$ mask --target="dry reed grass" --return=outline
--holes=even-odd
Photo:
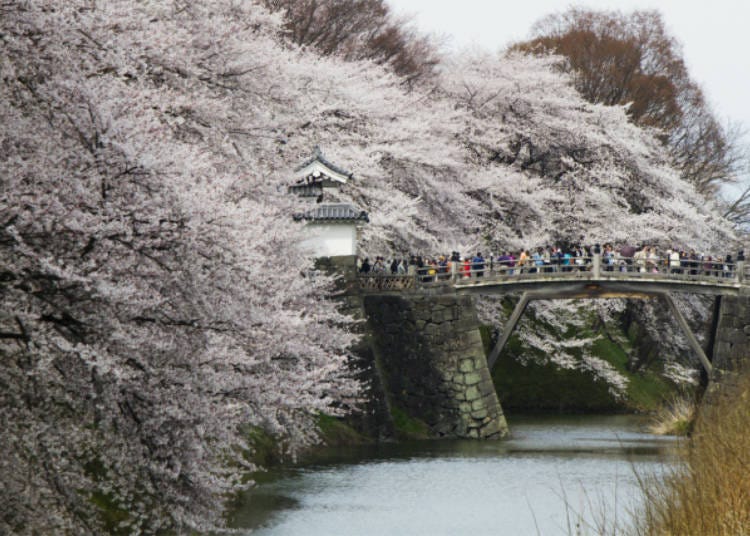
[[[651,433],[659,435],[679,435],[684,436],[690,433],[695,418],[696,404],[695,400],[692,396],[682,395],[674,398],[665,405],[657,412],[648,428]]]
[[[634,533],[651,536],[750,536],[750,375],[740,382],[735,391],[727,393],[714,404],[700,410],[691,438],[683,443],[678,464],[665,478],[641,478],[640,484],[645,497],[644,510],[635,521]]]

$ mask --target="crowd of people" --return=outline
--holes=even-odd
[[[454,275],[462,278],[483,277],[487,271],[509,275],[526,273],[590,271],[593,261],[593,254],[601,254],[601,270],[606,271],[700,275],[719,277],[732,277],[735,269],[735,261],[730,254],[723,256],[701,255],[692,250],[670,248],[663,251],[657,247],[648,245],[637,247],[625,245],[617,247],[611,244],[593,247],[574,245],[564,249],[559,246],[548,246],[516,251],[506,251],[499,255],[489,255],[486,259],[480,251],[473,255],[463,256],[456,252],[446,255],[427,256],[411,255],[407,258],[395,258],[388,260],[378,255],[372,263],[366,257],[359,266],[359,273],[370,275],[392,275],[417,276],[424,282],[447,279]]]

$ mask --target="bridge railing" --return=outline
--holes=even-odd
[[[415,276],[411,275],[396,275],[381,273],[371,273],[367,274],[360,274],[359,281],[360,288],[364,290],[393,291],[397,291],[410,289],[414,289],[420,284]]]
[[[710,260],[680,260],[679,262],[657,257],[645,258],[594,255],[590,257],[575,257],[542,264],[537,261],[531,265],[517,266],[497,266],[496,262],[491,263],[485,273],[478,272],[476,268],[469,273],[470,277],[484,277],[499,280],[537,278],[605,278],[609,279],[620,278],[668,279],[673,280],[721,282],[745,281],[748,268],[741,264]]]
[[[567,278],[580,276],[586,277],[594,271],[598,257],[594,256],[573,257],[558,259],[552,259],[548,262],[541,260],[527,259],[522,265],[516,261],[504,261],[491,260],[484,263],[484,267],[473,264],[470,272],[463,271],[458,279],[464,279],[474,277],[503,278],[517,278],[562,277]]]
[[[744,262],[730,263],[714,260],[696,260],[682,259],[678,262],[667,258],[635,258],[596,254],[592,256],[552,259],[548,262],[531,259],[522,264],[515,261],[499,261],[495,259],[488,259],[483,262],[456,262],[419,267],[411,266],[408,274],[372,273],[360,274],[360,288],[367,290],[394,291],[449,284],[461,286],[486,281],[496,281],[500,282],[539,279],[630,279],[634,278],[721,283],[735,283],[750,280],[750,266],[745,266]]]
[[[671,260],[667,258],[648,258],[644,259],[617,257],[612,258],[602,257],[602,264],[601,275],[605,277],[615,277],[621,274],[627,274],[627,277],[661,278],[683,280],[713,280],[735,279],[739,278],[738,269],[738,264],[712,260]]]

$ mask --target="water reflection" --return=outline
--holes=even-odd
[[[575,524],[597,524],[597,516],[606,515],[608,524],[627,518],[628,512],[638,507],[639,497],[634,470],[647,473],[660,472],[668,460],[672,439],[653,436],[642,431],[643,420],[634,416],[519,417],[509,420],[514,437],[500,442],[455,441],[415,442],[343,449],[326,449],[302,467],[285,468],[268,474],[239,504],[232,518],[234,526],[252,528],[255,535],[459,535],[538,535],[576,533]]]

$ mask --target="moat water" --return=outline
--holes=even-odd
[[[644,430],[645,418],[633,416],[508,417],[512,439],[500,441],[422,441],[363,448],[327,449],[303,465],[274,470],[262,476],[257,486],[243,497],[232,515],[232,524],[258,536],[377,536],[500,535],[518,536],[598,534],[600,526],[626,526],[642,501],[636,475],[658,475],[668,469],[675,439],[651,435]]]

